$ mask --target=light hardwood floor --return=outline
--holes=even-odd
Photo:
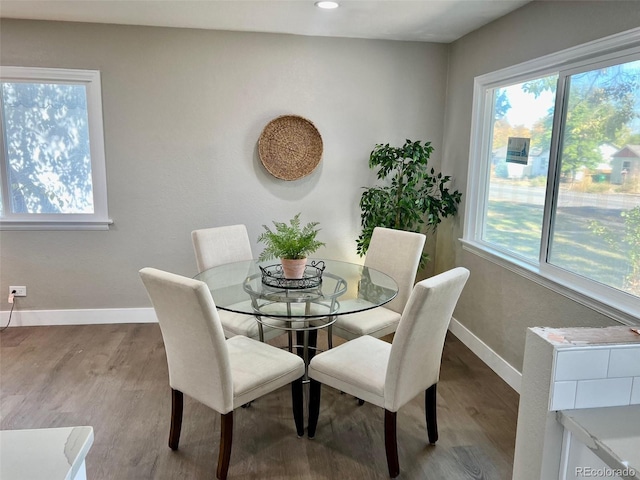
[[[167,446],[170,411],[170,394],[162,338],[157,324],[26,327],[9,328],[0,334],[0,429],[16,429],[87,425],[94,426],[95,442],[87,457],[88,480],[180,479],[214,479],[219,435],[219,415],[185,396],[184,420],[179,451],[173,452]],[[475,479],[506,480],[511,478],[518,402],[518,395],[453,336],[449,335],[445,346],[437,401],[440,439],[435,447],[427,445],[423,396],[417,397],[398,412],[398,445],[402,479],[449,480]],[[354,398],[326,387],[322,391],[320,418],[315,439],[297,438],[292,417],[290,390],[288,386],[259,399],[248,408],[237,409],[234,415],[234,436],[229,479],[388,479],[383,436],[383,410],[366,403],[360,407]],[[286,336],[274,342],[284,346]],[[327,341],[321,331],[320,346]]]

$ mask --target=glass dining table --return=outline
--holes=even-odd
[[[394,279],[384,273],[359,264],[332,260],[308,259],[303,279],[293,280],[284,278],[279,264],[253,260],[223,264],[204,271],[193,277],[207,284],[218,309],[254,316],[258,324],[260,337],[263,341],[263,326],[289,331],[289,349],[296,347],[307,365],[316,348],[318,330],[327,328],[329,349],[332,345],[331,326],[340,315],[362,312],[381,306],[392,300],[398,294],[398,287]],[[292,345],[292,332],[296,332],[296,345]]]

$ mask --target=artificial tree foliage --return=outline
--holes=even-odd
[[[377,144],[369,156],[369,168],[378,169],[377,178],[384,181],[383,185],[365,188],[360,200],[362,231],[357,240],[357,251],[360,256],[366,254],[374,228],[378,226],[414,232],[435,233],[436,227],[445,218],[456,214],[461,198],[461,193],[456,190],[452,192],[447,185],[452,178],[435,172],[434,168],[429,167],[428,161],[433,150],[430,142],[412,141],[407,139],[403,147],[394,147],[387,144]],[[420,266],[424,266],[429,259],[427,254],[423,253]]]

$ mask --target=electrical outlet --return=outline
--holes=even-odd
[[[10,286],[9,289],[9,294],[10,294],[15,290],[16,293],[13,295],[16,297],[26,297],[27,295],[27,290],[26,286]]]

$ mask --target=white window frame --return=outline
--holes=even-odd
[[[465,204],[464,232],[461,241],[464,249],[514,272],[613,319],[622,324],[635,325],[640,324],[640,298],[576,275],[547,263],[545,254],[549,239],[549,231],[557,190],[558,167],[557,162],[559,126],[564,88],[564,82],[559,81],[554,121],[544,213],[540,261],[534,262],[483,241],[482,234],[488,197],[490,148],[493,108],[492,92],[494,88],[523,82],[529,80],[584,67],[588,65],[609,62],[617,58],[640,53],[640,28],[637,28],[484,75],[475,78],[474,85],[468,180]]]
[[[91,164],[94,213],[90,214],[32,214],[15,214],[9,211],[9,189],[7,183],[4,130],[0,139],[0,167],[2,171],[2,188],[3,214],[0,218],[0,230],[107,230],[113,222],[109,217],[108,212],[106,170],[100,72],[96,70],[86,70],[28,67],[0,66],[0,81],[7,82],[55,83],[81,85],[86,87]]]

